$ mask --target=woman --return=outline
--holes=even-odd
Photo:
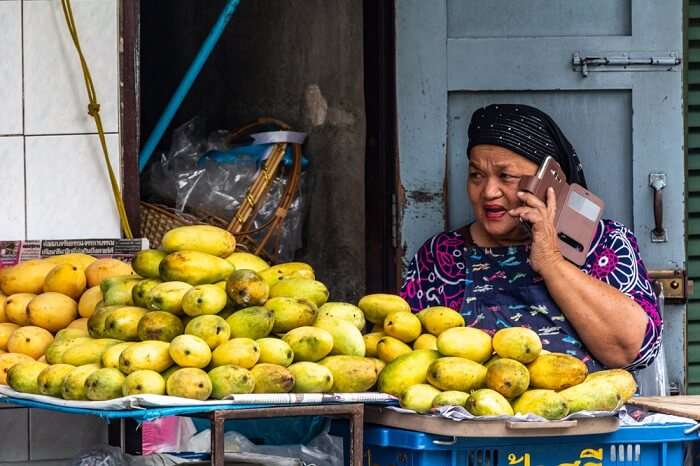
[[[658,353],[662,324],[658,304],[632,232],[613,220],[601,220],[585,263],[581,268],[564,259],[560,253],[554,223],[556,199],[550,187],[545,203],[533,195],[517,190],[521,176],[533,175],[548,155],[558,160],[570,183],[586,184],[581,165],[572,146],[551,118],[537,109],[522,105],[492,105],[475,111],[469,126],[467,155],[469,159],[468,196],[476,219],[473,223],[456,231],[440,233],[424,243],[409,265],[401,293],[415,311],[431,306],[448,306],[462,313],[467,325],[480,328],[492,334],[501,327],[528,326],[539,334],[545,349],[569,353],[585,361],[591,370],[619,367],[637,369],[647,366]]]

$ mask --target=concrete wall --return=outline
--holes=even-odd
[[[358,0],[258,0],[243,1],[171,126],[171,130],[196,115],[206,115],[210,129],[232,128],[264,115],[279,118],[310,134],[305,149],[311,159],[310,209],[306,224],[305,247],[298,257],[316,267],[318,278],[330,286],[332,299],[357,299],[364,291],[365,275],[364,197],[365,131],[363,76],[362,2]],[[142,2],[141,84],[142,114],[142,137],[147,137],[167,101],[225,3],[220,1],[169,0],[167,10],[157,2]],[[169,132],[161,144],[164,149],[169,145]]]

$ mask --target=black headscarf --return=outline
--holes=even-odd
[[[548,155],[552,157],[561,165],[569,183],[577,183],[586,188],[586,183],[581,163],[573,147],[556,123],[545,113],[533,107],[523,105],[501,104],[495,104],[476,110],[473,114],[468,130],[468,142],[467,156],[473,147],[480,144],[488,144],[504,147],[540,165]]]

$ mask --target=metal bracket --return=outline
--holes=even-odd
[[[677,71],[677,66],[681,64],[682,60],[679,53],[673,52],[666,55],[654,55],[649,53],[639,52],[626,52],[614,53],[609,55],[597,54],[587,54],[580,52],[575,52],[572,57],[572,62],[573,70],[581,73],[582,77],[588,77],[589,73],[595,71]]]
[[[683,304],[687,303],[688,299],[693,293],[693,281],[688,279],[686,270],[682,269],[658,269],[656,270],[649,270],[649,277],[653,280],[660,284],[663,290],[664,298],[665,302],[671,304]]]

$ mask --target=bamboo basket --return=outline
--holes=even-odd
[[[158,248],[165,233],[171,229],[185,225],[208,224],[223,228],[229,231],[237,238],[237,250],[244,250],[276,262],[276,255],[273,251],[278,251],[281,240],[281,229],[290,206],[300,188],[302,153],[300,144],[292,144],[293,160],[292,167],[288,170],[282,170],[282,161],[287,148],[287,143],[277,143],[248,189],[232,219],[228,220],[202,212],[181,213],[170,207],[141,201],[140,205],[141,221],[141,235],[149,239],[151,248]],[[286,177],[286,186],[275,212],[258,228],[253,228],[253,222],[265,197],[268,192],[272,182],[280,173]],[[272,118],[261,118],[256,121],[233,132],[228,140],[234,141],[260,130],[263,126],[274,124],[282,130],[290,130],[289,124]]]

